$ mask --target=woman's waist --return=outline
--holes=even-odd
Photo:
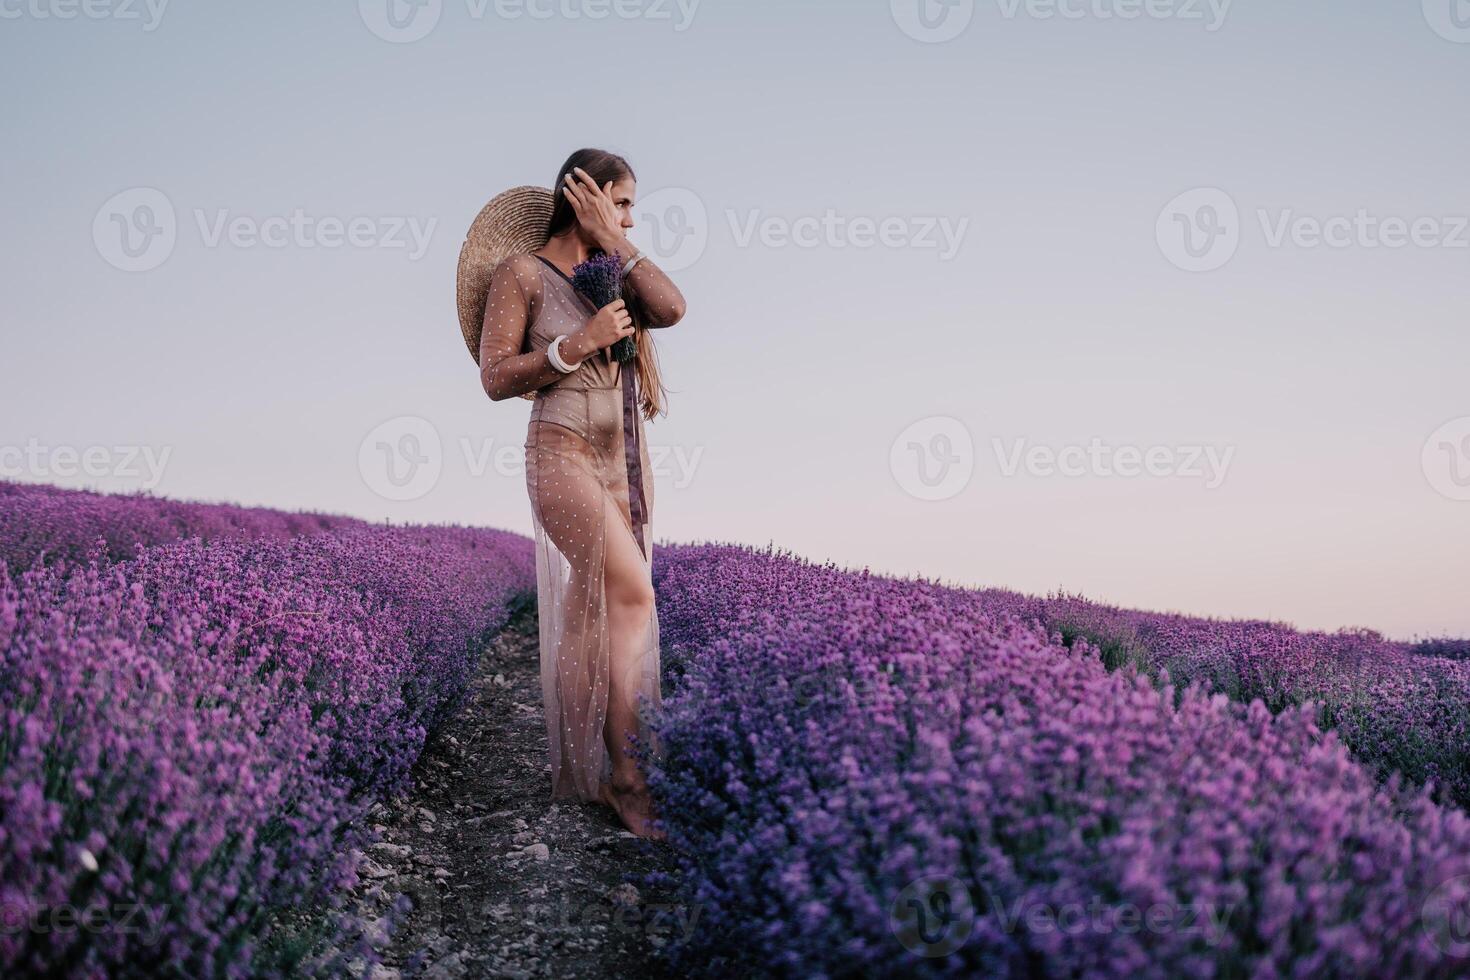
[[[537,397],[565,391],[582,391],[586,390],[595,391],[621,390],[622,385],[619,379],[580,379],[576,382],[553,384],[536,390]]]
[[[599,378],[583,378],[578,381],[555,384],[536,390],[533,399],[538,402],[553,400],[575,400],[579,398],[596,397],[606,398],[611,397],[622,398],[622,380],[611,380]]]
[[[554,422],[577,432],[590,439],[595,435],[612,435],[620,432],[624,423],[624,398],[621,384],[608,384],[587,379],[574,385],[559,385],[537,390],[529,417],[531,422],[542,421]]]

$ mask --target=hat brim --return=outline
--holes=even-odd
[[[461,249],[458,265],[456,297],[463,338],[471,356],[478,365],[480,342],[485,308],[493,268],[507,257],[536,250],[544,246],[549,238],[548,230],[554,203],[553,192],[548,188],[526,185],[509,189],[491,199],[478,214],[469,229]]]

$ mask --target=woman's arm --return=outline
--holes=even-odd
[[[625,292],[631,295],[646,314],[644,326],[655,328],[669,327],[679,322],[685,314],[686,306],[683,295],[665,273],[654,264],[651,258],[645,257],[636,264],[624,281]],[[637,251],[629,245],[625,244],[614,248],[630,258]]]
[[[611,195],[614,181],[601,188],[582,168],[574,168],[574,172],[567,175],[561,189],[577,214],[578,222],[605,254],[619,253],[625,263],[638,251],[626,238],[619,210]],[[684,318],[685,298],[664,272],[656,267],[651,259],[644,257],[623,281],[624,298],[628,305],[638,304],[645,314],[646,327],[670,327]]]
[[[484,313],[480,345],[480,371],[482,386],[491,400],[498,401],[523,395],[549,385],[563,375],[552,364],[545,350],[521,353],[531,318],[530,295],[539,273],[533,258],[521,255],[505,259],[494,268]],[[561,354],[567,362],[576,363],[593,351],[583,349],[583,338],[569,336],[561,345]]]

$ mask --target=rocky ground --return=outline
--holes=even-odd
[[[692,927],[691,915],[669,895],[651,894],[631,882],[642,872],[673,869],[667,845],[645,842],[624,831],[608,807],[564,801],[550,802],[547,745],[541,708],[535,607],[518,615],[486,652],[466,705],[423,755],[415,769],[415,787],[406,797],[377,806],[371,815],[382,842],[370,845],[357,898],[358,911],[370,920],[382,915],[400,893],[412,898],[412,911],[390,940],[383,936],[384,962],[372,975],[379,980],[403,978],[663,976],[656,952],[671,937]]]

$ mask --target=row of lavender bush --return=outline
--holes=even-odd
[[[649,776],[679,859],[679,879],[698,919],[692,939],[674,947],[675,964],[797,976],[1452,976],[1464,970],[1470,945],[1459,927],[1470,897],[1470,819],[1390,780],[1381,786],[1305,708],[1274,714],[1261,702],[1241,705],[1218,693],[1157,687],[1136,670],[1110,670],[1085,639],[1066,646],[1022,616],[998,609],[995,595],[814,565],[782,553],[709,545],[660,548],[654,566],[671,688],[659,724],[668,754]]]
[[[195,537],[207,540],[224,538],[285,540],[300,535],[368,525],[365,521],[342,516],[171,500],[144,493],[109,494],[0,480],[0,559],[14,570],[30,567],[36,559],[82,561],[102,542],[109,560],[124,560],[136,556],[143,547]]]
[[[503,625],[510,604],[534,586],[534,566],[528,540],[508,533],[457,528],[387,528],[346,521],[333,533],[276,538],[279,522],[266,521],[266,539],[228,532],[214,542],[191,540],[140,548],[131,561],[109,563],[99,551],[84,565],[38,562],[22,573],[0,562],[0,814],[0,975],[141,976],[291,975],[307,966],[313,939],[343,944],[355,924],[340,918],[331,934],[304,937],[278,928],[283,910],[330,908],[354,878],[365,808],[402,785],[426,738],[460,701],[485,635]],[[109,541],[142,540],[160,525],[133,536],[122,508]]]
[[[1126,610],[1073,597],[1029,598],[991,590],[983,594],[987,609],[1034,617],[1068,641],[1080,636],[1099,648],[1108,666],[1132,664],[1157,679],[1169,678],[1179,689],[1197,680],[1243,704],[1259,698],[1272,712],[1313,701],[1321,707],[1321,723],[1336,730],[1358,760],[1372,767],[1382,779],[1394,772],[1432,788],[1439,800],[1470,808],[1470,661],[1457,654],[1466,641],[1440,640],[1410,644],[1391,641],[1371,630],[1301,631],[1273,622],[1219,620]]]

